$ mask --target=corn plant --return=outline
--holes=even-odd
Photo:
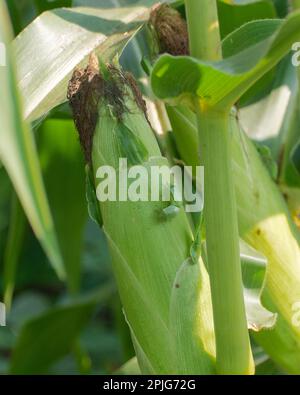
[[[128,363],[118,372],[146,374],[229,374],[248,375],[268,373],[300,374],[300,251],[299,247],[300,183],[299,91],[300,83],[300,6],[299,2],[261,0],[244,2],[219,0],[141,1],[94,2],[76,0],[72,2],[58,1],[53,11],[38,1],[27,9],[37,17],[26,28],[18,2],[1,3],[0,41],[5,49],[5,65],[0,67],[1,95],[0,102],[0,159],[5,169],[0,176],[7,185],[7,193],[1,192],[0,213],[4,217],[0,243],[3,266],[3,293],[8,312],[8,324],[14,326],[15,296],[23,293],[19,278],[23,266],[18,264],[28,252],[27,221],[31,226],[30,240],[41,243],[44,259],[56,274],[54,295],[43,292],[51,302],[41,311],[36,311],[20,325],[10,359],[6,360],[7,372],[20,373],[55,372],[55,363],[64,356],[75,358],[79,373],[97,373],[94,351],[83,339],[85,331],[101,325],[92,313],[101,307],[113,320],[114,331],[122,343],[123,355],[115,364]],[[187,201],[178,199],[178,181],[190,181],[193,198],[203,198],[203,205],[193,213],[186,209]],[[98,248],[93,256],[98,269],[107,259],[114,275],[94,272],[89,283],[85,256],[91,257],[94,243]],[[156,190],[150,179],[158,166],[166,171],[176,168],[181,175],[167,180],[159,176]],[[204,169],[204,189],[198,182],[199,165]],[[132,176],[124,183],[124,172]],[[5,208],[11,199],[11,212]],[[67,297],[67,304],[59,302]]]

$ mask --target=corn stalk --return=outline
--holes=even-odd
[[[216,341],[216,359],[218,372],[222,374],[252,374],[254,369],[247,325],[243,294],[236,206],[232,177],[229,121],[229,109],[217,110],[204,106],[201,100],[197,100],[194,105],[197,110],[199,146],[205,172],[205,198],[204,209],[209,273],[210,277]],[[186,8],[189,31],[190,51],[191,55],[199,59],[212,60],[219,60],[221,56],[221,44],[218,23],[217,7],[215,1],[208,1],[186,0]]]

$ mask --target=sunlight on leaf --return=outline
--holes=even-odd
[[[117,53],[121,53],[124,46],[147,18],[148,8],[141,6],[109,9],[89,8],[57,9],[43,13],[30,24],[14,41],[14,46],[18,67],[19,87],[23,93],[25,118],[31,121],[35,120],[47,113],[53,108],[66,100],[67,85],[74,68],[85,62],[92,51],[96,52],[103,61],[108,61]]]

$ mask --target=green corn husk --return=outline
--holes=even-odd
[[[251,142],[240,129],[236,119],[233,115],[231,121],[232,137],[232,159],[238,210],[239,232],[243,239],[266,257],[268,261],[265,285],[262,298],[265,307],[278,314],[277,323],[273,329],[259,332],[254,334],[255,340],[260,344],[276,363],[291,374],[300,374],[300,327],[295,324],[295,307],[299,306],[300,296],[300,264],[299,233],[296,229],[283,198],[262,162],[256,149]],[[189,110],[179,107],[168,107],[168,112],[178,150],[186,164],[194,166],[198,164],[196,116]]]
[[[98,202],[102,218],[104,231],[108,241],[112,258],[113,268],[127,321],[130,328],[139,363],[142,373],[171,374],[187,373],[192,374],[211,374],[215,373],[214,362],[214,341],[208,276],[201,260],[195,265],[190,257],[190,248],[193,242],[192,232],[185,212],[180,208],[175,216],[163,216],[164,211],[169,202],[117,201]],[[168,165],[167,161],[161,154],[151,128],[145,116],[143,101],[134,82],[130,76],[114,66],[102,67],[99,74],[95,60],[83,71],[76,71],[70,84],[69,95],[85,156],[92,171],[92,178],[96,188],[98,184],[97,169],[101,166],[111,166],[115,169],[119,169],[119,158],[127,158],[129,168],[136,165],[143,165],[148,173],[153,165]]]

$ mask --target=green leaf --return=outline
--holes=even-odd
[[[83,243],[83,235],[87,217],[87,212],[85,200],[85,179],[83,155],[81,151],[73,121],[67,120],[48,120],[44,122],[39,130],[38,137],[40,159],[47,193],[49,201],[53,214],[54,222],[67,276],[69,288],[72,292],[78,291],[80,285],[81,263],[81,254]]]
[[[94,185],[93,176],[91,169],[89,165],[86,165],[86,198],[88,205],[88,212],[91,219],[95,222],[101,227],[102,227],[103,223],[101,213],[98,202]]]
[[[87,324],[96,305],[110,294],[111,289],[104,289],[97,295],[93,295],[74,302],[72,304],[53,308],[38,316],[26,322],[22,328],[13,352],[11,362],[10,373],[15,374],[34,374],[45,373],[52,364],[70,352],[83,327]]]
[[[265,281],[267,265],[267,260],[264,256],[244,242],[240,240],[241,257],[244,291],[245,302],[248,324],[248,328],[256,332],[258,332],[263,329],[272,329],[276,323],[277,315],[271,312],[264,307],[261,300],[261,296],[263,292]]]
[[[0,84],[1,88],[0,107],[0,118],[1,122],[0,137],[0,158],[10,177],[26,214],[37,237],[43,246],[53,266],[60,277],[63,277],[64,271],[62,261],[44,188],[34,140],[33,136],[27,124],[22,122],[22,108],[16,84],[13,59],[11,55],[11,50],[10,46],[11,36],[10,26],[8,17],[3,1],[0,4],[0,42],[6,43],[6,67],[0,66]]]
[[[217,4],[218,4],[218,12],[220,20],[220,32],[222,38],[226,37],[230,33],[244,24],[251,21],[261,19],[271,19],[276,17],[276,13],[274,5],[268,0],[248,0],[241,2],[230,2],[222,0],[219,0]]]
[[[300,20],[300,12],[290,14],[286,21],[272,20],[254,21],[243,26],[228,36],[223,43],[224,60],[214,63],[202,62],[190,57],[173,57],[169,55],[162,56],[155,65],[152,74],[152,88],[157,97],[177,103],[186,102],[192,106],[194,98],[200,98],[204,106],[223,108],[229,108],[260,78],[273,67],[285,55],[289,52],[292,44],[300,38],[299,24]]]
[[[11,305],[14,288],[15,284],[15,280],[17,268],[23,244],[25,230],[26,228],[26,218],[17,196],[14,194],[12,198],[11,213],[8,238],[6,245],[4,260],[4,300],[7,310],[9,310]]]
[[[39,118],[66,100],[66,95],[68,82],[75,67],[82,65],[94,50],[104,62],[112,58],[116,53],[120,53],[132,36],[147,18],[148,10],[145,6],[132,7],[108,9],[90,8],[57,9],[45,12],[33,21],[14,41],[14,47],[18,64],[19,86],[23,94],[25,106],[24,110],[25,118],[32,121]]]
[[[151,363],[144,350],[141,346],[137,339],[133,330],[125,315],[125,318],[130,330],[133,345],[135,350],[139,368],[142,374],[147,375],[154,375],[155,371]]]

